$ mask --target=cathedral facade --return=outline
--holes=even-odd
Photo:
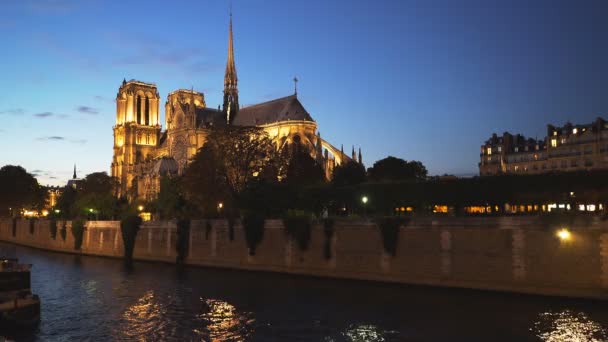
[[[116,195],[136,199],[151,200],[156,197],[160,188],[160,178],[165,175],[180,175],[198,151],[205,143],[209,132],[215,128],[227,125],[259,127],[269,134],[278,150],[296,140],[307,146],[311,154],[324,169],[327,178],[330,178],[335,166],[353,160],[362,163],[360,148],[358,157],[353,149],[350,157],[320,137],[316,123],[298,99],[296,90],[293,95],[245,107],[239,107],[238,81],[234,56],[232,22],[230,17],[228,44],[228,55],[224,79],[223,104],[221,108],[207,108],[204,94],[193,90],[179,89],[168,94],[165,104],[165,119],[163,132],[160,117],[160,98],[156,85],[133,80],[129,81],[123,80],[116,98],[116,123],[114,127],[114,142],[111,174],[119,183]]]

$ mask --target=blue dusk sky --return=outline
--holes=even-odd
[[[548,123],[587,123],[599,116],[608,117],[608,1],[535,1],[445,0],[441,1],[373,0],[233,0],[235,47],[241,104],[246,105],[293,94],[293,76],[299,77],[298,96],[316,121],[323,137],[349,154],[352,146],[361,147],[366,166],[388,155],[424,162],[431,174],[473,175],[477,173],[480,145],[493,133],[508,131],[542,139]],[[205,93],[207,105],[215,108],[221,101],[227,44],[229,2],[225,0],[168,1],[108,0],[0,0],[0,145],[0,165],[17,164],[36,174],[42,184],[62,185],[71,177],[73,164],[77,163],[80,176],[97,171],[109,171],[112,154],[112,128],[115,118],[115,97],[123,78],[156,83],[161,97],[161,120],[164,124],[164,102],[169,91],[191,87]]]

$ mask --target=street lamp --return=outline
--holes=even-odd
[[[223,202],[219,202],[217,205],[218,214],[221,218],[221,212],[223,208]]]
[[[363,204],[364,213],[364,217],[366,217],[366,205],[368,201],[368,197],[367,196],[363,196],[361,199],[361,200]]]
[[[144,206],[143,205],[139,205],[138,207],[138,211],[142,212],[144,210]]]

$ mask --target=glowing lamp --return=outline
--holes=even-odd
[[[571,234],[569,230],[564,228],[562,229],[561,229],[557,232],[557,236],[560,240],[565,241],[567,241],[571,239]]]
[[[368,198],[367,196],[363,196],[362,199],[361,198],[363,204],[366,204],[368,202]]]

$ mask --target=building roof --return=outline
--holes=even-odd
[[[219,110],[211,108],[204,108],[196,107],[196,128],[202,128],[212,126],[224,125],[226,122],[225,116],[223,112]]]
[[[285,97],[258,104],[246,107],[240,109],[234,120],[233,124],[239,126],[252,126],[261,125],[284,121],[295,120],[310,121],[315,122],[297,98],[296,94]]]
[[[176,174],[179,168],[177,163],[174,158],[168,157],[162,157],[156,161],[150,172],[156,175],[161,175]]]

